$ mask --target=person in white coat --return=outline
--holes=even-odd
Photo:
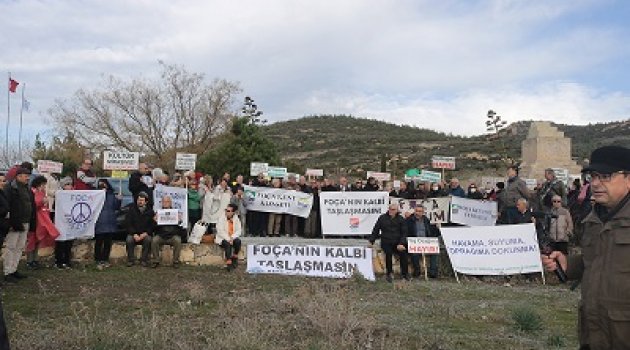
[[[232,192],[228,186],[226,180],[222,179],[212,192],[206,192],[203,199],[202,220],[210,225],[211,228],[215,227],[231,200]]]
[[[236,268],[238,264],[238,256],[241,246],[240,236],[242,235],[240,219],[235,214],[238,208],[235,204],[229,204],[228,205],[224,212],[225,214],[220,216],[219,220],[216,226],[217,233],[216,234],[215,243],[223,248],[225,252],[226,264],[226,269],[229,271]]]

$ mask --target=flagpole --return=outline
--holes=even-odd
[[[7,165],[8,166],[10,166],[11,161],[9,160],[8,149],[9,126],[10,120],[10,96],[11,78],[11,74],[12,73],[8,72],[8,77],[7,84],[8,82],[7,91],[7,120],[6,124],[5,145],[5,154]]]
[[[20,114],[20,118],[19,135],[18,139],[19,139],[18,149],[19,159],[20,162],[24,160],[22,156],[22,133],[23,121],[24,101],[26,83],[24,83],[22,89],[22,94]]]

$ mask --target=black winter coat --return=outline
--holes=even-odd
[[[15,231],[22,231],[23,227],[20,219],[23,215],[24,206],[19,196],[17,180],[14,180],[5,185],[4,192],[7,202],[8,202],[10,215],[9,220],[10,227]],[[29,221],[29,227],[33,229],[36,227],[36,208],[33,193],[31,189],[27,187],[27,191],[31,202],[31,215]]]
[[[155,223],[153,218],[154,216],[154,212],[151,207],[147,206],[146,210],[142,213],[138,208],[138,207],[135,203],[130,206],[130,208],[126,215],[125,226],[129,234],[136,234],[140,233],[145,232],[152,236],[153,234]]]
[[[401,215],[396,215],[393,219],[387,212],[379,217],[374,227],[369,241],[373,243],[380,237],[382,243],[399,244],[406,244],[407,240],[407,224],[405,220]]]

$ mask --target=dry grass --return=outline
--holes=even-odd
[[[519,285],[509,288],[494,283],[468,282],[459,285],[450,280],[397,282],[393,285],[380,281],[373,283],[354,278],[349,280],[334,280],[276,276],[252,276],[239,271],[229,273],[217,268],[150,269],[115,267],[104,272],[91,269],[67,271],[49,270],[37,271],[19,285],[5,288],[2,295],[13,349],[264,349],[493,349],[535,349],[548,347],[550,343],[576,348],[575,321],[576,293],[559,286]],[[543,310],[543,328],[534,334],[515,331],[511,310],[522,305]]]

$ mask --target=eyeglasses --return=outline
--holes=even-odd
[[[591,181],[596,179],[602,182],[610,182],[614,174],[628,174],[628,172],[624,171],[616,171],[618,172],[608,173],[604,173],[592,172],[586,173],[586,179],[590,181]]]

